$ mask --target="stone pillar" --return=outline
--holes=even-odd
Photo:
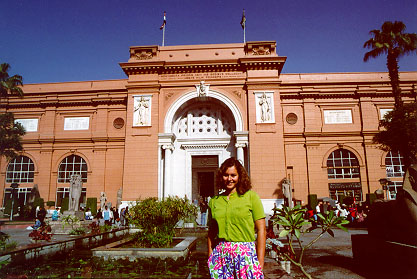
[[[172,144],[166,144],[161,147],[164,151],[165,158],[164,161],[164,183],[163,192],[164,198],[168,196],[169,193],[172,193],[171,190],[172,183],[171,178],[172,178],[171,173],[171,158],[172,152],[174,148]]]
[[[159,173],[163,173],[163,175],[159,175],[159,183],[160,187],[159,189],[160,193],[158,193],[158,197],[162,198],[166,197],[170,194],[172,194],[171,189],[172,185],[171,164],[172,158],[172,153],[174,149],[174,143],[176,138],[175,134],[171,133],[159,133],[158,136],[158,142],[164,156],[164,164],[159,164],[160,170],[159,168]]]
[[[238,160],[240,161],[243,166],[248,167],[246,166],[245,165],[245,157],[244,148],[248,146],[248,135],[249,135],[248,131],[235,131],[234,133],[236,144],[235,142],[235,146],[237,149],[236,155]]]
[[[244,167],[245,164],[244,155],[244,147],[246,147],[246,144],[242,143],[236,143],[235,146],[237,149],[237,158],[241,163]]]

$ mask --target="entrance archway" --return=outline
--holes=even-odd
[[[198,198],[202,195],[209,195],[218,194],[212,186],[210,191],[205,191],[209,184],[214,183],[214,172],[227,157],[239,155],[244,162],[244,149],[247,145],[247,133],[242,131],[243,125],[241,114],[236,105],[227,97],[217,92],[209,91],[209,95],[204,98],[198,97],[196,91],[184,95],[175,102],[168,111],[164,126],[166,132],[159,135],[160,155],[160,183],[159,187],[160,197],[172,195],[186,196],[193,199]],[[212,165],[203,167],[196,167],[200,159],[209,160]],[[236,151],[237,145],[240,150]],[[235,133],[239,134],[238,138]]]

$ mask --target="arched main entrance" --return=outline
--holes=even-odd
[[[192,199],[197,199],[202,196],[211,196],[219,190],[214,188],[215,172],[221,162],[231,156],[236,156],[245,162],[245,149],[248,139],[247,132],[242,131],[243,124],[241,114],[233,102],[225,96],[217,92],[211,91],[203,98],[199,97],[196,91],[184,95],[173,104],[167,113],[165,121],[165,133],[159,135],[160,155],[159,176],[159,196],[164,197],[172,195],[185,196]]]

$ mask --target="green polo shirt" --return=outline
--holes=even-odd
[[[222,195],[216,196],[210,199],[209,206],[210,209],[209,220],[210,227],[212,222],[217,222],[218,228],[218,238],[233,242],[250,242],[255,241],[255,221],[266,217],[265,215],[262,203],[257,193],[250,190],[241,196],[236,192],[231,194],[228,200],[228,196]]]

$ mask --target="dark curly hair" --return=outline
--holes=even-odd
[[[229,168],[234,166],[236,169],[239,175],[238,182],[236,189],[239,195],[242,195],[251,189],[252,187],[250,179],[245,169],[238,160],[233,157],[231,157],[223,162],[219,169],[217,170],[216,179],[216,184],[219,189],[224,189],[226,188],[223,180],[223,175],[227,170]]]

